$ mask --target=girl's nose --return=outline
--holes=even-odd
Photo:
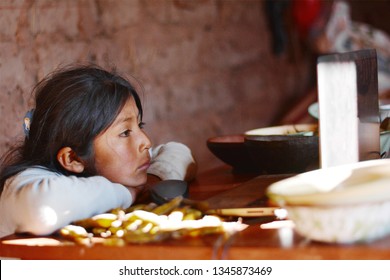
[[[150,149],[152,144],[150,139],[144,131],[141,131],[142,135],[141,143],[140,148],[141,151]]]

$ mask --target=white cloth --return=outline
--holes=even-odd
[[[45,235],[50,234],[73,221],[90,217],[96,214],[105,212],[116,207],[129,207],[133,201],[131,194],[127,188],[119,184],[112,183],[103,177],[99,176],[95,176],[87,178],[80,178],[73,176],[65,176],[38,167],[34,168],[30,168],[7,180],[0,198],[0,237],[17,232],[27,232],[38,235]]]
[[[197,165],[195,160],[192,154],[190,149],[185,145],[180,143],[174,142],[169,142],[163,145],[160,145],[150,150],[152,160],[150,168],[148,169],[148,173],[157,176],[162,180],[175,179],[188,181],[194,178],[196,174],[197,169]]]

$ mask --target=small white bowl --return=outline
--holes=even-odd
[[[383,122],[386,118],[390,117],[390,104],[386,104],[384,105],[380,105],[379,107],[380,121]]]
[[[378,159],[307,172],[275,183],[269,186],[267,193],[272,203],[284,207],[288,212],[288,217],[294,222],[296,231],[301,235],[310,239],[323,242],[340,243],[368,242],[390,234],[390,159]]]

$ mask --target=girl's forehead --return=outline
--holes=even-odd
[[[123,122],[132,119],[138,119],[140,116],[139,111],[133,98],[130,98],[125,104],[119,113],[114,122],[114,124],[117,123]]]

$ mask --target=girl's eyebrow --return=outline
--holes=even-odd
[[[127,117],[119,118],[114,121],[114,125],[117,125],[123,123],[131,121],[130,122],[134,119],[131,115],[131,117]]]
[[[129,122],[133,121],[134,117],[135,116],[124,116],[126,117],[119,118],[114,121],[113,125],[117,125],[121,123]],[[137,116],[137,121],[141,121],[141,117],[139,113]]]

